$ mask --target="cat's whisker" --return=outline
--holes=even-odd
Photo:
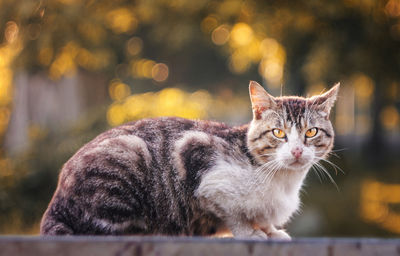
[[[263,176],[267,175],[268,172],[266,170],[270,168],[270,167],[273,163],[273,161],[271,161],[263,164],[254,170],[253,179],[250,179],[249,182],[252,183],[248,185],[252,186],[252,185],[256,186],[260,179],[262,175]]]
[[[337,154],[335,153],[343,151],[348,150],[348,148],[341,148],[343,149],[330,150],[332,151],[327,154],[332,155],[338,158],[339,160],[340,158],[341,157]]]
[[[255,169],[254,174],[254,179],[253,179],[255,182],[256,184],[257,182],[262,175],[266,175],[265,170],[274,162],[268,162]]]
[[[277,160],[274,159],[273,160],[268,162],[264,164],[258,168],[257,167],[257,171],[261,171],[264,170],[264,169],[269,167],[269,165],[275,164],[273,163]]]
[[[339,159],[340,159],[340,157],[337,153],[336,155],[336,152],[344,151],[342,150],[347,150],[345,147],[344,149],[334,150],[333,150],[330,152],[326,153],[329,156],[333,156]],[[325,152],[326,151],[321,150],[320,151],[316,151],[314,152],[318,154],[320,153],[325,154]]]
[[[262,181],[262,184],[269,184],[272,180],[279,169],[278,166],[279,168],[279,163],[275,162],[275,163],[271,169],[268,173],[268,175],[266,175]]]
[[[331,152],[338,152],[348,150],[348,148],[343,148],[339,149],[331,150]]]
[[[274,169],[269,173],[271,174],[264,179],[262,184],[270,184],[272,181],[274,177],[278,170],[279,169]]]
[[[344,174],[346,173],[342,170],[335,164],[326,159],[321,157],[315,156],[314,158],[318,161],[322,161],[327,163],[332,166],[335,171],[335,174],[338,175],[338,169],[340,169],[340,172]],[[319,164],[321,165],[320,162]]]
[[[328,156],[333,156],[339,159],[340,159],[339,155],[334,152],[330,152],[329,151]]]
[[[337,175],[338,172],[337,171],[338,169],[341,173],[345,174],[345,172],[338,166],[329,160],[327,160],[327,159],[315,156],[315,158],[321,161],[323,161],[331,165],[334,169]]]
[[[317,172],[321,175],[322,180],[326,180],[326,174],[325,172],[321,170],[321,165],[316,163],[314,163],[313,166]]]
[[[330,180],[325,171],[327,170],[323,167],[323,166],[318,163],[318,165],[316,165],[317,169],[318,169],[320,174],[322,175],[324,181],[325,180]]]
[[[320,173],[319,173],[317,168],[313,165],[311,167],[312,170],[313,168],[314,174],[315,172],[320,182],[322,183],[322,179]]]
[[[274,176],[276,173],[277,172],[283,168],[283,166],[281,162],[280,161],[276,161],[276,167],[275,168],[276,170]],[[287,175],[287,172],[283,172],[286,173]]]
[[[280,168],[281,170],[281,166],[279,162],[275,160],[271,160],[273,161],[268,162],[260,167],[256,169],[254,179],[255,181],[260,183],[263,184],[267,184],[272,181],[273,178],[277,171],[279,171]]]
[[[268,163],[270,164],[261,170],[259,170],[256,176],[256,180],[260,182],[260,183],[264,183],[265,180],[270,176],[274,169],[275,162],[273,161]]]
[[[317,151],[313,152],[317,155],[317,154],[321,154],[322,156],[324,155],[329,156],[333,156],[339,158],[341,158],[334,152],[326,152],[323,150],[319,150],[321,151]]]
[[[260,181],[262,178],[263,180],[266,175],[269,175],[272,164],[273,166],[273,161],[269,162],[266,162],[268,163],[264,164],[255,170],[254,175],[252,180],[254,181],[253,184],[255,186],[256,186],[260,183],[261,183]]]
[[[325,168],[325,167],[320,164],[321,163],[316,162],[316,163],[313,164],[326,175],[334,186],[335,186],[338,191],[340,191],[339,187],[338,186],[330,174]]]

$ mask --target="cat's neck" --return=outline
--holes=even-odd
[[[243,125],[235,126],[231,128],[230,133],[230,137],[235,138],[236,138],[236,144],[239,146],[241,153],[247,157],[250,163],[254,168],[258,168],[260,165],[256,160],[252,154],[251,154],[247,145],[247,136],[248,132],[249,124],[245,124]]]
[[[273,181],[282,185],[282,189],[287,193],[298,193],[298,192],[301,188],[308,171],[308,168],[309,167],[297,170],[282,169],[278,170],[277,174],[275,175],[274,176]]]

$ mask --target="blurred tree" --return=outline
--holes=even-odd
[[[212,88],[214,82],[229,76],[228,71],[242,75],[242,81],[256,76],[254,66],[259,65],[259,73],[268,85],[274,88],[283,84],[293,93],[303,93],[306,87],[318,84],[330,84],[360,72],[370,76],[381,92],[375,94],[374,132],[371,139],[377,147],[381,141],[379,116],[383,107],[392,103],[385,100],[386,88],[399,79],[399,43],[400,37],[399,0],[375,1],[343,0],[339,1],[241,1],[237,0],[215,1],[186,1],[182,0],[166,1],[81,1],[69,0],[47,1],[10,1],[2,1],[0,17],[5,41],[10,41],[13,30],[21,44],[21,51],[16,59],[15,66],[28,71],[46,70],[51,78],[58,79],[62,76],[75,73],[77,69],[85,69],[94,72],[105,72],[110,79],[116,77],[126,81],[147,78],[146,87],[157,88],[151,70],[157,62],[169,61],[169,83],[188,83],[195,87],[207,85]],[[229,71],[223,64],[227,56]],[[212,47],[210,41],[217,45]]]
[[[83,71],[88,76],[104,78],[104,83],[89,78],[81,84],[96,84],[88,89],[89,94],[95,91],[109,92],[114,103],[124,102],[132,92],[137,93],[162,89],[167,85],[205,89],[215,93],[219,91],[227,95],[238,87],[243,94],[249,79],[262,80],[273,94],[280,94],[282,84],[284,94],[302,94],[308,91],[318,92],[338,81],[344,81],[344,87],[354,87],[357,104],[373,112],[367,122],[360,122],[356,129],[362,130],[373,124],[365,147],[373,157],[368,157],[369,161],[379,159],[385,145],[385,134],[399,128],[400,71],[400,0],[365,1],[359,0],[318,1],[314,0],[283,1],[227,0],[138,0],[134,1],[122,0],[111,1],[77,0],[2,0],[0,6],[0,134],[4,135],[12,112],[12,79],[22,73],[47,75],[56,84]],[[0,166],[10,166],[8,159],[1,159]]]

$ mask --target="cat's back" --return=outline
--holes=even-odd
[[[111,129],[99,135],[80,149],[64,166],[60,178],[60,183],[70,180],[77,172],[86,173],[90,170],[97,169],[101,167],[112,167],[107,164],[118,166],[125,170],[130,166],[137,166],[137,169],[144,170],[150,168],[155,169],[161,164],[166,167],[174,163],[169,163],[174,154],[186,145],[193,145],[200,142],[209,141],[213,137],[228,139],[235,139],[230,136],[231,128],[225,124],[217,122],[200,120],[192,120],[175,117],[161,117],[145,119],[125,124]]]
[[[193,191],[198,183],[198,173],[207,169],[207,165],[211,163],[214,150],[211,144],[211,137],[230,138],[231,129],[227,126],[218,122],[189,120],[181,118],[163,117],[164,118],[144,119],[113,128],[101,134],[81,148],[63,167],[60,174],[57,190],[42,221],[41,232],[45,234],[82,233],[94,234],[141,233],[155,232],[176,234],[181,233],[190,233],[188,221],[193,218],[187,191]],[[186,159],[185,153],[192,157]]]
[[[157,118],[149,118],[127,123],[109,130],[99,135],[80,149],[66,164],[67,167],[74,162],[81,162],[90,163],[91,157],[101,158],[99,154],[113,155],[118,158],[124,155],[129,156],[133,153],[140,154],[143,159],[149,161],[150,158],[163,153],[170,154],[177,141],[184,137],[188,137],[201,140],[201,136],[215,136],[227,139],[232,139],[230,135],[231,131],[230,127],[223,123],[204,120],[193,120],[176,117],[161,117]]]

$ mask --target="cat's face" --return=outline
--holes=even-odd
[[[260,164],[268,165],[271,168],[280,168],[295,170],[307,170],[315,163],[328,154],[333,146],[334,136],[334,132],[329,118],[329,114],[338,93],[339,85],[334,86],[331,90],[322,95],[314,96],[310,98],[292,97],[283,97],[275,98],[268,94],[260,85],[255,82],[250,82],[250,93],[253,110],[253,119],[249,127],[248,136],[248,147],[251,153]]]

